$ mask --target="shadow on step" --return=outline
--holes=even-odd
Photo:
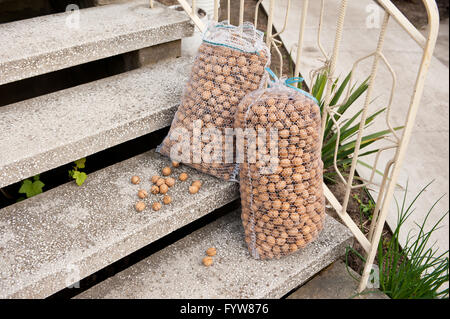
[[[169,128],[164,128],[159,130],[104,150],[86,157],[86,167],[84,171],[89,174],[104,168],[115,164],[156,148],[168,133]],[[40,174],[40,180],[45,183],[44,192],[73,180],[68,175],[68,171],[72,169],[73,163],[70,163]],[[20,194],[18,192],[21,186],[21,181],[3,188],[4,193],[0,193],[0,209],[6,207],[15,203]],[[4,194],[9,195],[6,198]]]

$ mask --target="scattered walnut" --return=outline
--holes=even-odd
[[[152,209],[155,211],[159,211],[162,207],[161,203],[157,202],[155,202],[154,204],[153,202]]]
[[[162,171],[163,176],[169,176],[171,173],[172,172],[170,167],[164,167]]]
[[[175,179],[171,177],[167,177],[169,178],[166,178],[165,183],[168,187],[173,187],[175,183]]]
[[[141,212],[146,208],[146,206],[144,202],[140,201],[136,203],[135,207],[136,211]]]
[[[152,183],[156,184],[157,182],[160,178],[160,176],[156,175],[152,177],[151,180]]]
[[[138,197],[142,199],[146,198],[148,195],[147,191],[142,189],[138,191]]]
[[[168,195],[165,195],[163,199],[163,203],[166,205],[170,204],[172,202],[172,198]]]
[[[165,179],[163,178],[159,178],[156,183],[156,185],[160,187],[161,185],[165,184]]]
[[[197,180],[193,182],[192,185],[193,186],[195,186],[200,189],[202,185],[202,182],[199,180]]]
[[[180,166],[180,162],[172,161],[172,166],[176,168]]]
[[[166,194],[168,191],[168,186],[166,184],[162,184],[159,188],[160,195],[161,194]]]
[[[213,263],[213,259],[210,257],[206,257],[204,258],[203,258],[202,262],[204,266],[208,267],[212,265]]]
[[[216,253],[216,248],[210,247],[212,248],[208,248],[206,251],[206,254],[211,257],[216,255],[217,251]]]
[[[158,194],[159,194],[160,190],[158,186],[157,185],[153,185],[151,188],[151,193],[155,195]]]
[[[196,186],[190,186],[189,189],[189,193],[192,194],[196,194],[199,190],[200,189]]]

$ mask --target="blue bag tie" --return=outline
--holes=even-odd
[[[309,93],[297,87],[292,85],[292,84],[296,83],[300,83],[304,81],[305,80],[301,77],[290,77],[292,78],[288,78],[284,81],[284,85],[290,88],[294,89],[298,91],[315,102],[318,106],[320,104],[319,103],[316,98]],[[266,67],[265,69],[269,75],[274,79],[271,79],[272,83],[281,82],[277,76],[275,74],[270,68]]]

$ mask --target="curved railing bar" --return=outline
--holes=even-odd
[[[259,0],[256,5],[255,8],[255,15],[254,24],[256,29],[257,29],[258,23],[258,19],[260,4],[261,4],[263,0]]]
[[[396,185],[411,137],[418,111],[421,98],[423,94],[426,76],[433,56],[434,49],[436,44],[439,28],[439,13],[436,2],[431,0],[423,0],[428,16],[428,33],[424,47],[424,52],[416,81],[407,116],[401,141],[394,158],[393,163],[392,175],[387,188],[385,196],[382,203],[379,215],[372,237],[372,247],[366,259],[366,263],[358,289],[361,293],[366,288],[368,280],[376,254],[378,245],[394,193]],[[388,2],[384,0],[380,2]]]
[[[285,31],[286,30],[289,14],[289,13],[291,6],[291,0],[288,0],[288,3],[285,16],[284,24],[281,30],[278,32],[272,35],[273,38],[277,37],[279,35]]]
[[[376,0],[383,8],[387,12],[395,19],[398,23],[422,48],[426,47],[427,40],[422,34],[408,19],[390,0]],[[425,2],[432,2],[429,0],[423,0],[424,4],[429,7],[432,3],[425,4]]]
[[[382,51],[387,30],[387,27],[389,19],[389,13],[385,12],[382,27],[380,33],[375,56],[370,77],[363,110],[361,114],[361,119],[357,137],[355,144],[353,157],[347,185],[351,185],[355,175],[357,163],[358,163],[359,153],[364,132],[368,113],[368,108],[371,99],[378,68],[380,58],[379,54]],[[346,210],[350,199],[351,187],[347,187],[347,188],[343,204],[343,209]]]

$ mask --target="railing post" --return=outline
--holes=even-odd
[[[240,12],[239,21],[239,25],[242,25],[244,21],[244,12],[245,4],[245,0],[240,0]]]
[[[298,77],[300,74],[300,61],[302,53],[303,46],[304,32],[306,25],[307,14],[308,8],[309,0],[304,0],[303,3],[301,21],[300,26],[299,37],[297,45],[297,53],[295,67],[294,77]]]
[[[270,0],[270,4],[269,8],[268,17],[267,29],[266,38],[266,43],[269,49],[270,50],[272,42],[272,34],[273,24],[274,6],[275,0]]]
[[[219,20],[219,0],[214,0],[214,21],[218,22]]]
[[[341,3],[338,15],[338,20],[336,30],[335,40],[333,49],[333,53],[330,61],[328,73],[328,80],[325,97],[325,102],[323,106],[322,117],[322,135],[325,130],[325,126],[328,113],[328,109],[331,99],[331,94],[333,82],[333,78],[336,67],[338,57],[341,43],[344,24],[348,2],[348,0],[342,0]],[[322,140],[320,146],[322,149]]]
[[[178,0],[179,4],[183,7],[184,11],[188,14],[191,19],[199,29],[202,33],[203,32],[206,30],[206,26],[202,21],[195,13],[192,8],[186,0]]]

